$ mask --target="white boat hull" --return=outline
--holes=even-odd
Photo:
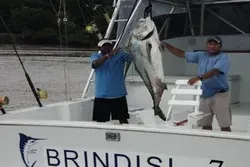
[[[101,123],[91,122],[92,115],[93,99],[82,100],[55,104],[46,106],[43,108],[35,108],[26,109],[8,114],[0,117],[0,131],[1,135],[0,151],[1,155],[0,158],[1,166],[16,167],[25,167],[26,163],[34,167],[50,167],[54,166],[63,167],[181,167],[185,166],[200,167],[245,167],[249,166],[250,161],[248,157],[250,153],[250,136],[248,132],[248,122],[249,116],[233,115],[233,120],[238,126],[232,129],[238,129],[242,128],[242,132],[235,132],[206,131],[198,129],[189,129],[185,126],[181,126],[175,127],[167,124],[147,125],[139,125],[130,120],[131,125],[116,125],[112,122],[108,123]],[[38,140],[24,150],[20,142],[24,140],[20,135],[21,134]],[[241,122],[244,118],[246,122]],[[23,153],[25,158],[21,158]]]
[[[1,152],[1,166],[18,167],[26,166],[21,156],[19,144],[20,141],[19,132],[31,137],[44,139],[38,141],[28,150],[29,162],[36,162],[35,166],[44,167],[56,166],[61,167],[155,167],[181,167],[185,166],[200,167],[234,167],[236,166],[245,167],[249,166],[250,143],[250,139],[249,135],[209,132],[194,130],[180,129],[148,128],[130,125],[126,126],[89,123],[42,121],[20,121],[19,123],[10,121],[1,122],[0,131],[2,135],[0,144]]]

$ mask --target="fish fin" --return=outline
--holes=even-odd
[[[128,61],[130,62],[126,62],[125,67],[124,73],[124,77],[125,79],[128,72],[130,66],[132,62],[133,61]],[[130,46],[128,46],[130,45],[126,46],[122,48],[124,52],[125,52],[129,54],[130,54],[130,48],[129,50]]]
[[[149,63],[152,64],[152,57],[151,53],[152,45],[151,43],[147,43],[146,45],[146,49]]]
[[[155,114],[156,115],[160,117],[158,118],[160,118],[164,121],[166,121],[166,117],[165,114],[164,114],[159,106],[155,106],[153,107]]]
[[[130,66],[132,62],[133,61],[129,62],[126,62],[126,65],[124,75],[124,77],[125,79],[128,72]]]

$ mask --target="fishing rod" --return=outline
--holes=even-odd
[[[16,49],[15,42],[14,38],[8,26],[5,21],[2,17],[1,15],[0,18],[1,19],[4,26],[8,33],[8,35],[10,38],[13,49],[14,49],[20,63],[22,67],[25,74],[27,80],[32,91],[39,106],[40,107],[42,107],[42,105],[40,101],[39,95],[38,95],[32,82],[26,70],[20,57]]]
[[[105,20],[109,25],[110,19],[108,12],[104,7],[102,4],[95,4],[94,1],[89,0],[89,2],[88,3],[83,0],[82,0],[84,9],[87,11],[85,16],[84,16],[83,12],[81,8],[81,4],[80,4],[79,0],[77,0],[77,3],[81,13],[83,19],[86,27],[85,26],[85,31],[91,34],[95,33],[98,39],[99,40],[103,39],[103,37],[96,23],[96,19],[95,21],[94,17],[97,13],[103,15]],[[86,20],[83,18],[86,17],[91,21],[87,24]]]

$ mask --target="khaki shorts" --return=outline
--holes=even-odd
[[[232,119],[230,107],[230,93],[228,92],[224,92],[222,93],[218,93],[211,97],[207,98],[202,98],[200,99],[200,103],[199,110],[205,114],[209,114],[210,112],[210,115],[202,119],[200,123],[200,126],[212,126],[212,125],[214,114],[216,118],[218,123],[221,128],[226,127],[230,127],[232,123]]]

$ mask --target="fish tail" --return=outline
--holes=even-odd
[[[154,106],[153,108],[155,112],[155,115],[157,115],[164,121],[166,121],[166,117],[165,114],[164,114],[159,106]]]

